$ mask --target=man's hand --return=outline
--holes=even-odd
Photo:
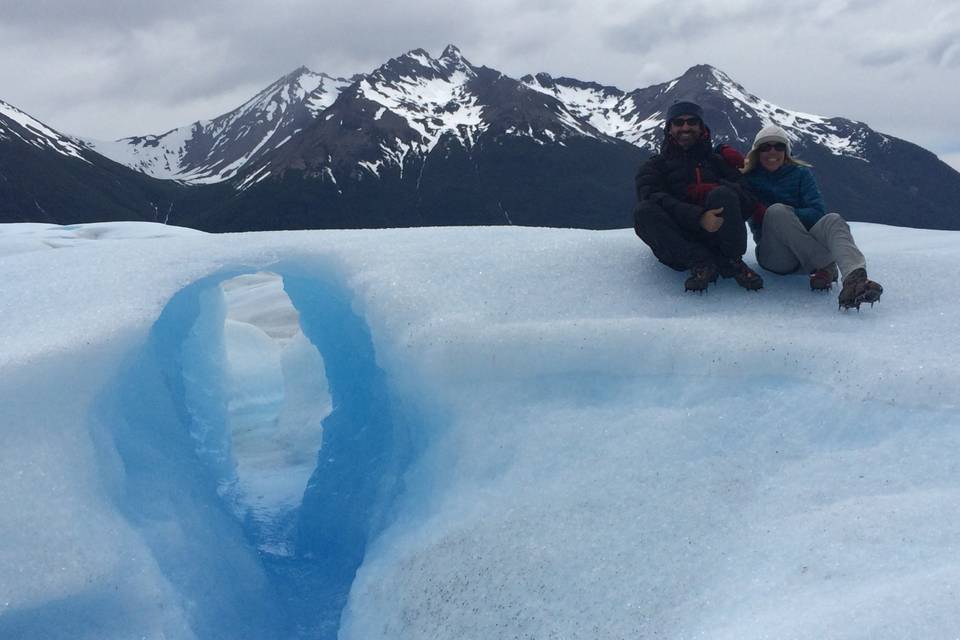
[[[705,211],[700,218],[700,226],[709,233],[713,233],[719,230],[725,220],[722,218],[723,207]]]

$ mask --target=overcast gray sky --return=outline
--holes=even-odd
[[[447,43],[456,44],[470,61],[516,77],[541,71],[609,84],[629,90],[672,79],[694,64],[707,63],[723,70],[751,92],[786,108],[864,121],[877,130],[921,144],[960,168],[960,19],[960,7],[952,0],[532,0],[418,0],[403,2],[272,0],[265,2],[247,0],[0,0],[0,97],[62,132],[102,139],[161,132],[230,111],[276,79],[302,65],[340,77],[370,71],[390,58],[420,47],[437,57]]]

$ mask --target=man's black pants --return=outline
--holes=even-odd
[[[660,262],[676,270],[686,270],[699,263],[723,264],[744,255],[747,243],[746,228],[742,214],[739,195],[732,188],[721,186],[710,191],[704,205],[706,209],[723,208],[723,223],[718,231],[710,233],[702,229],[691,231],[681,227],[675,219],[658,205],[650,201],[641,201],[635,213],[635,229],[638,235],[651,249]]]

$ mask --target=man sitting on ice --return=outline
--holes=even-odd
[[[640,202],[635,212],[635,229],[638,236],[649,246],[659,261],[677,271],[689,270],[690,274],[685,283],[685,290],[701,292],[720,276],[733,279],[746,290],[757,290],[763,287],[762,278],[742,261],[747,245],[747,234],[742,211],[753,212],[754,199],[739,186],[742,177],[738,170],[712,149],[710,131],[704,122],[701,106],[691,102],[676,102],[668,110],[661,150],[644,164],[636,177],[637,194]]]

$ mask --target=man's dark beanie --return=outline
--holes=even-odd
[[[699,117],[702,121],[703,117],[703,112],[701,107],[693,102],[685,101],[679,101],[672,104],[669,108],[667,114],[667,123],[676,117],[686,115]]]

